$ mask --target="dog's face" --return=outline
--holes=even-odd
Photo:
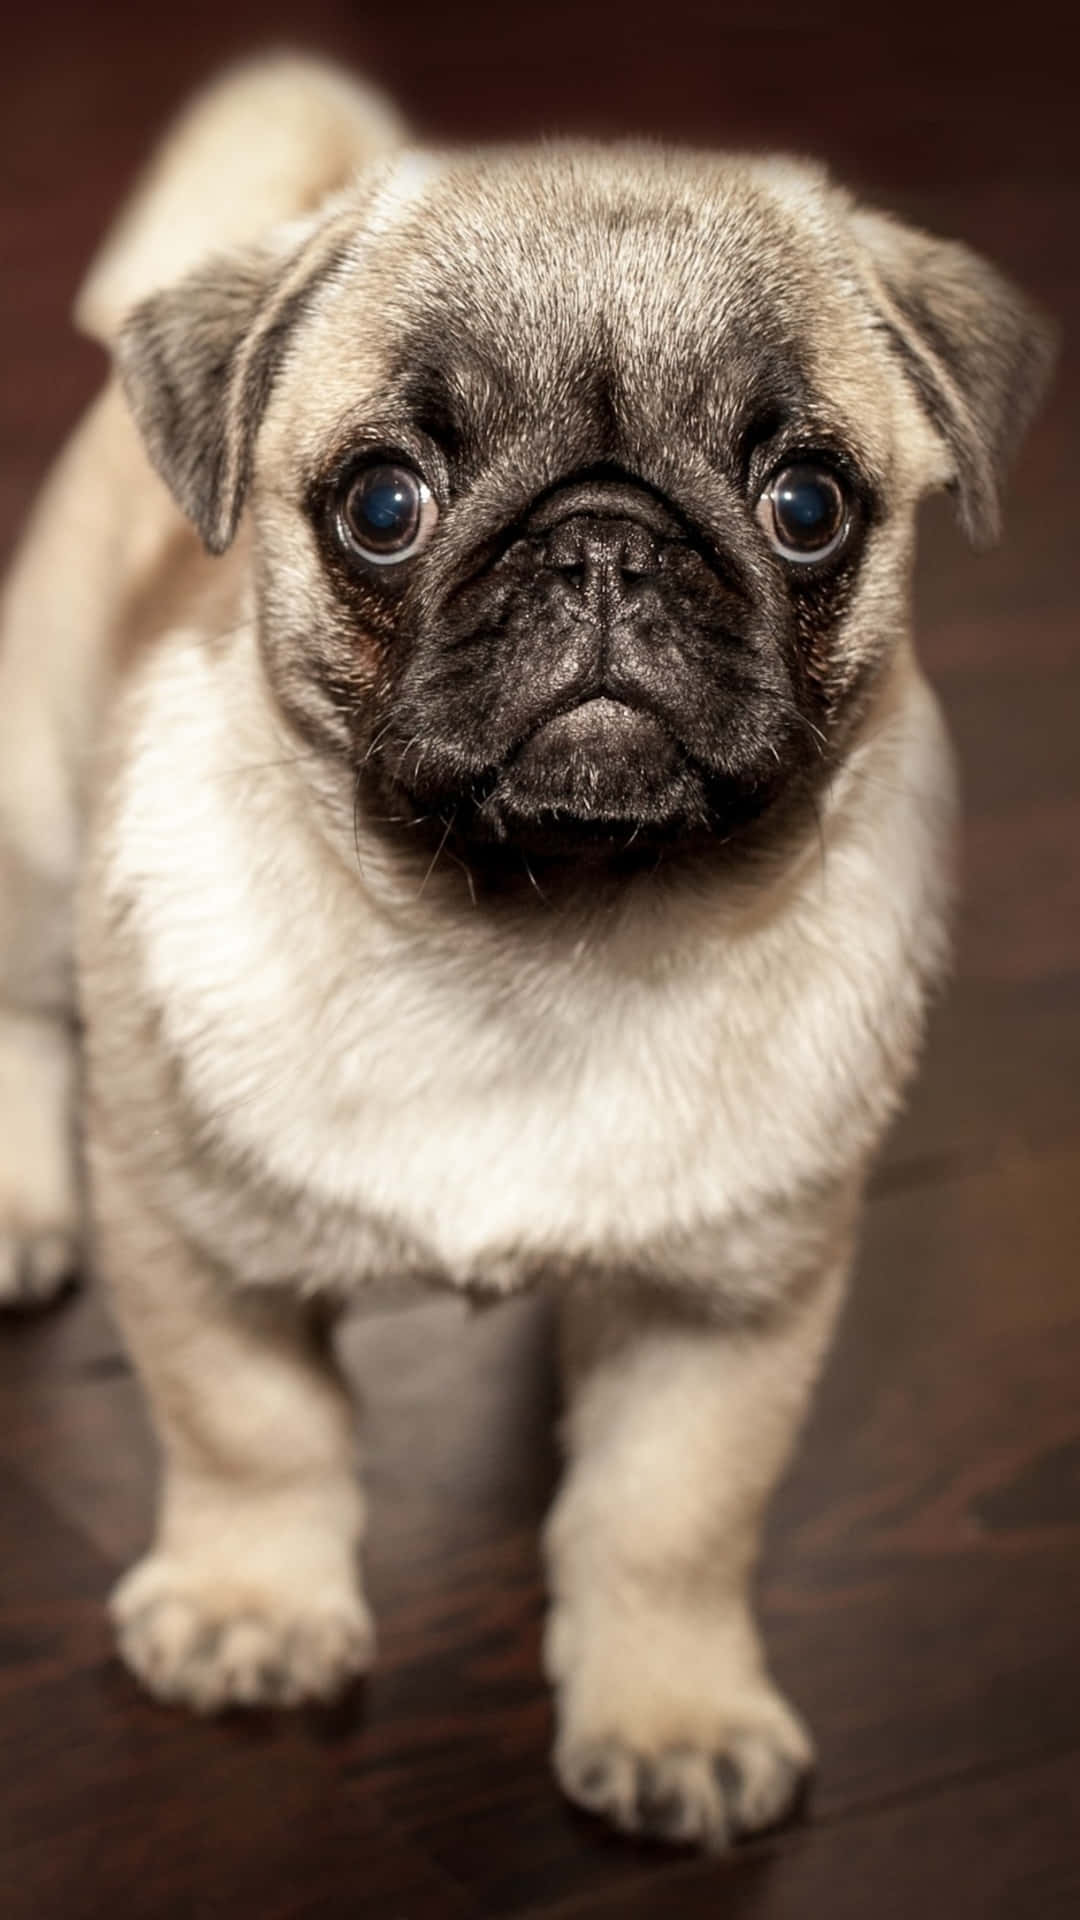
[[[139,308],[123,336],[121,370],[154,458],[214,549],[227,545],[248,490],[254,511],[261,638],[270,684],[287,715],[347,768],[372,819],[421,821],[464,842],[576,858],[682,840],[744,841],[753,823],[797,816],[838,762],[905,628],[914,508],[927,487],[953,484],[972,532],[993,531],[998,471],[1039,395],[1048,357],[1047,336],[1021,298],[974,256],[858,210],[810,167],[648,151],[556,149],[465,158],[413,157],[349,191],[286,245],[197,274]]]

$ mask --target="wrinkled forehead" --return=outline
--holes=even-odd
[[[634,446],[676,431],[710,459],[735,460],[746,434],[789,422],[801,433],[848,442],[873,472],[888,464],[887,412],[874,377],[875,342],[842,232],[818,174],[795,165],[639,150],[552,149],[470,158],[410,154],[370,195],[326,289],[311,311],[298,354],[320,377],[304,385],[303,422],[324,436],[353,422],[391,431],[396,420],[414,422],[469,464],[557,424],[567,435],[607,433],[609,457],[632,457]]]

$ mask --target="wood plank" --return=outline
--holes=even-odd
[[[416,1846],[398,1834],[373,1793],[350,1779],[340,1715],[238,1716],[209,1724],[163,1709],[140,1697],[111,1654],[101,1604],[109,1571],[76,1530],[63,1523],[10,1468],[0,1475],[0,1532],[5,1548],[0,1577],[0,1912],[6,1920],[93,1920],[119,1912],[136,1920],[192,1920],[193,1915],[251,1914],[265,1920],[341,1915],[378,1920],[397,1910],[413,1920],[464,1920],[478,1909]]]
[[[734,1859],[716,1863],[694,1862],[634,1888],[527,1910],[537,1920],[695,1920],[800,1920],[826,1915],[835,1920],[1015,1920],[1072,1920],[1080,1907],[1080,1867],[1075,1842],[1080,1816],[1080,1748],[1028,1769],[991,1779],[957,1784],[937,1794],[785,1840],[759,1842]]]

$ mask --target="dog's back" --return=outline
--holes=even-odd
[[[261,241],[276,224],[306,215],[380,153],[400,143],[404,130],[392,106],[367,86],[316,60],[280,54],[228,71],[188,105],[162,140],[145,174],[112,227],[79,292],[74,317],[82,330],[107,345],[138,300],[177,278],[205,257]]]

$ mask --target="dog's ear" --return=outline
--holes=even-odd
[[[964,245],[942,241],[879,212],[855,208],[851,222],[868,268],[876,313],[950,456],[951,480],[963,526],[976,544],[990,544],[999,532],[1001,482],[1009,460],[1044,396],[1056,355],[1058,331],[1006,277]]]
[[[249,483],[257,430],[297,322],[342,258],[341,236],[331,228],[293,239],[296,244],[254,249],[208,262],[140,303],[124,323],[114,350],[122,385],[152,462],[212,553],[223,553],[234,536]]]

